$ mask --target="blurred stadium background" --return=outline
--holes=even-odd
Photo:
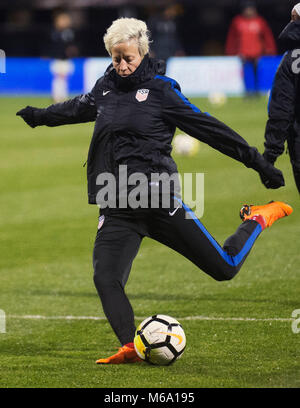
[[[212,58],[224,56],[226,36],[233,17],[239,13],[241,0],[182,0],[177,2],[162,0],[141,0],[137,1],[113,0],[2,0],[0,6],[0,48],[6,53],[6,75],[0,75],[0,94],[50,94],[52,76],[51,59],[72,58],[72,66],[69,72],[68,88],[71,94],[78,93],[89,90],[97,77],[101,75],[108,62],[90,59],[107,57],[102,38],[106,29],[114,19],[123,16],[140,18],[146,20],[153,35],[152,49],[156,56],[164,58],[175,57],[169,61],[167,74],[176,77],[182,85],[182,90],[188,96],[204,96],[213,91],[240,96],[244,91],[239,62],[235,58],[217,59]],[[292,0],[260,0],[257,4],[259,14],[266,19],[276,39],[289,20],[291,8],[296,3]],[[260,91],[267,92],[270,88],[280,57],[262,57],[258,67]],[[65,23],[64,38],[64,46],[55,33],[55,17],[62,11],[67,11],[71,22]],[[163,9],[172,6],[169,17],[169,25],[163,33],[160,26]],[[186,65],[185,57],[200,57],[202,60],[193,60],[189,72],[181,68]],[[250,68],[247,77],[248,85],[251,89],[253,80]],[[278,56],[283,53],[278,43]]]

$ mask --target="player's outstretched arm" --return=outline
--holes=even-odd
[[[285,185],[283,176],[281,171],[277,169],[262,156],[255,147],[251,147],[240,135],[222,122],[208,114],[203,112],[189,101],[185,96],[181,94],[180,89],[175,81],[169,82],[169,86],[165,88],[165,96],[163,102],[163,114],[165,119],[188,134],[209,145],[224,154],[243,163],[247,167],[256,170],[265,181],[264,185],[268,188],[276,189]]]
[[[50,126],[56,126],[68,124],[82,123],[96,120],[97,112],[93,93],[91,92],[87,94],[78,96],[65,102],[54,104],[45,109],[28,106],[20,110],[16,114],[17,116],[21,116],[26,123],[33,128],[43,125]]]

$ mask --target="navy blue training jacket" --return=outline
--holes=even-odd
[[[202,112],[185,97],[181,92],[179,84],[174,80],[165,76],[165,63],[161,61],[150,58],[146,55],[137,70],[127,78],[121,78],[110,64],[103,77],[98,80],[91,92],[76,97],[65,102],[52,105],[44,109],[35,109],[34,113],[35,125],[56,126],[60,125],[96,121],[90,145],[87,162],[88,195],[90,204],[96,204],[97,193],[102,186],[97,184],[97,175],[104,173],[111,173],[117,176],[119,165],[128,165],[128,176],[135,172],[143,173],[150,179],[151,173],[165,173],[172,174],[177,172],[177,167],[171,155],[171,142],[177,127],[188,134],[209,145],[217,150],[268,177],[272,177],[275,171],[274,167],[261,156],[255,147],[250,147],[242,137],[223,123],[206,113]]]

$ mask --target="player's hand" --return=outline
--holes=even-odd
[[[21,116],[26,123],[33,128],[37,126],[34,116],[34,111],[38,109],[30,106],[25,107],[27,108],[22,109],[16,113],[17,116]]]
[[[283,175],[281,171],[273,166],[274,165],[270,165],[270,167],[269,167],[259,174],[262,182],[266,188],[271,189],[277,189],[285,185],[285,183]]]

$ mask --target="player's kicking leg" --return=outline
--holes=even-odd
[[[244,206],[241,211],[240,214],[244,222],[239,226],[236,232],[227,239],[222,247],[212,236],[206,229],[190,208],[180,201],[181,207],[174,211],[169,211],[166,209],[158,210],[157,215],[157,221],[154,217],[151,221],[153,229],[151,237],[167,245],[187,258],[209,275],[216,280],[221,281],[232,279],[239,271],[251,250],[256,240],[264,229],[271,226],[275,221],[292,213],[292,209],[289,205],[279,202],[275,202],[262,206]],[[159,230],[155,225],[160,225]]]

